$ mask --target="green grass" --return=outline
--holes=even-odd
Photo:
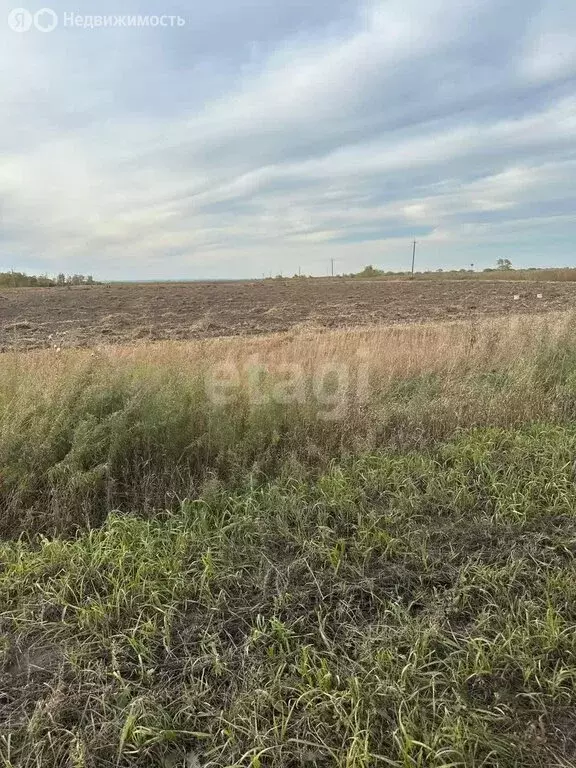
[[[368,766],[575,766],[576,662],[576,486],[572,465],[576,450],[576,427],[535,425],[517,431],[482,427],[423,450],[382,450],[339,463],[314,479],[287,476],[266,484],[246,483],[232,491],[215,481],[197,501],[184,501],[178,510],[152,519],[112,514],[101,528],[70,539],[6,542],[0,550],[4,677],[0,747],[6,766],[337,766],[357,768]]]
[[[17,768],[370,768],[381,765],[402,768],[574,768],[576,761],[576,328],[571,318],[505,335],[494,326],[390,337],[372,334],[374,364],[367,401],[350,392],[337,418],[328,418],[308,379],[305,403],[253,405],[243,380],[228,405],[215,405],[206,386],[207,364],[229,358],[232,347],[211,347],[215,360],[185,359],[186,346],[107,355],[81,352],[3,356],[0,385],[0,766]],[[337,353],[349,360],[360,338],[352,334],[331,347],[320,336],[306,353],[311,367]],[[284,351],[266,347],[282,364]],[[277,384],[272,372],[262,387]]]

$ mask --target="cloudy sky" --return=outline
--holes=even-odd
[[[418,239],[420,268],[489,267],[501,256],[518,265],[576,265],[576,0],[166,0],[22,1],[33,14],[47,2],[60,22],[54,31],[12,31],[7,20],[16,3],[0,0],[0,267],[51,273],[61,271],[91,273],[101,279],[247,277],[298,271],[325,275],[332,257],[338,271],[352,271],[370,263],[392,270],[409,266],[412,238]],[[79,15],[174,15],[186,20],[183,26],[83,28],[64,25],[64,13]]]

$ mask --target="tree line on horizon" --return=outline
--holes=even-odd
[[[365,278],[396,275],[403,275],[412,274],[408,271],[394,271],[390,270],[386,271],[375,267],[372,265],[367,265],[359,273],[351,273],[346,277],[360,277]],[[486,273],[508,271],[515,271],[511,261],[506,258],[501,258],[497,260],[496,267],[483,268],[482,272]],[[451,269],[447,270],[440,268],[434,271],[437,274],[454,272],[463,273],[475,273],[473,264],[470,268]],[[538,267],[530,267],[525,271],[538,271]],[[430,274],[434,274],[431,270],[427,270],[424,274]],[[421,272],[416,274],[423,274]]]
[[[92,275],[87,275],[78,274],[68,275],[61,273],[53,278],[46,275],[29,275],[22,272],[11,271],[7,272],[0,272],[0,287],[4,288],[15,287],[59,287],[85,285],[92,285],[96,284]]]

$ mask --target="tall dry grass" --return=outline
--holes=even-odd
[[[195,377],[200,373],[206,374],[213,366],[236,364],[241,371],[258,362],[272,371],[284,365],[299,365],[304,372],[311,373],[322,364],[351,364],[355,359],[368,361],[371,374],[376,381],[454,370],[482,370],[488,366],[514,363],[547,347],[553,347],[570,339],[576,328],[576,315],[567,311],[537,315],[518,315],[482,320],[384,326],[338,330],[305,330],[261,336],[229,336],[187,341],[136,342],[130,345],[101,345],[89,349],[49,350],[4,354],[0,377],[0,386],[4,388],[16,378],[26,377],[28,385],[46,387],[58,386],[82,370],[99,368],[118,371],[136,368],[160,372],[176,371]],[[25,394],[27,385],[20,380],[17,387]]]
[[[572,419],[576,412],[576,315],[561,314],[474,322],[279,335],[267,337],[212,339],[199,342],[140,344],[128,347],[4,354],[0,371],[0,532],[6,536],[22,531],[66,531],[101,523],[111,509],[133,510],[147,515],[199,494],[206,483],[223,482],[232,486],[250,476],[255,481],[284,473],[310,472],[348,454],[390,446],[420,446],[448,436],[460,428],[488,425],[513,426],[533,421]]]

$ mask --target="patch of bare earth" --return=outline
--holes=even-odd
[[[223,283],[137,284],[67,288],[5,290],[0,298],[0,350],[91,346],[104,343],[130,343],[138,339],[152,340],[210,338],[218,336],[267,334],[306,327],[318,329],[463,319],[512,314],[533,314],[570,309],[576,305],[576,283],[489,281],[357,281],[337,278]]]

